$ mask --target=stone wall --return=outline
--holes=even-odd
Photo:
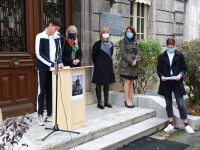
[[[176,40],[176,45],[179,45],[183,40],[183,36],[184,30],[183,32],[184,26],[184,10],[185,2],[181,0],[167,0],[169,1],[163,0],[153,0],[150,9],[149,25],[148,32],[148,39],[158,39],[161,43],[164,49],[165,49],[166,45],[166,42],[167,38],[172,37],[174,37]]]

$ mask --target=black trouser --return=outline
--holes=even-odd
[[[43,115],[44,109],[44,98],[46,92],[46,101],[47,115],[50,116],[52,115],[52,72],[50,71],[46,71],[38,70],[38,90],[37,105],[37,109],[38,115]]]
[[[174,94],[176,99],[176,104],[177,102],[179,112],[180,114],[180,118],[184,120],[187,119],[187,115],[186,110],[184,104],[183,96],[181,96]],[[174,113],[173,115],[172,101],[172,97],[171,95],[169,96],[164,96],[166,103],[166,109],[168,117],[169,118],[173,118]]]

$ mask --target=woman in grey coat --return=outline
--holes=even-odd
[[[133,84],[134,80],[138,78],[138,67],[139,53],[136,38],[136,32],[134,27],[132,26],[130,26],[126,28],[124,39],[123,38],[120,42],[120,48],[121,58],[120,62],[119,71],[120,77],[124,79],[124,91],[126,100],[125,101],[125,107],[132,108],[136,107],[132,104],[132,92]]]

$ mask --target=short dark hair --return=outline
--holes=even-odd
[[[50,20],[49,20],[47,25],[49,26],[50,22],[53,26],[57,26],[62,27],[62,25],[61,21],[57,18],[55,18],[57,17],[53,18]]]
[[[166,42],[166,45],[175,45],[175,39],[173,38],[168,38]]]

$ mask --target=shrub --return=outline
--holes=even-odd
[[[199,107],[200,105],[200,38],[196,39],[195,39],[188,42],[184,42],[179,45],[179,49],[184,55],[187,67],[187,69],[188,69],[186,74],[184,80],[186,84],[189,88],[189,89],[187,92],[187,93],[189,97],[190,101],[196,103]]]
[[[156,69],[157,65],[158,57],[161,53],[162,51],[162,47],[159,41],[157,40],[139,40],[138,42],[138,46],[140,54],[139,66],[138,73],[138,80],[135,80],[133,87],[134,93],[144,94],[147,90],[147,87],[149,79],[152,77],[153,83],[157,83],[158,82],[158,78]],[[115,69],[117,69],[117,74],[119,79],[119,72],[118,72],[120,57],[121,59],[120,52],[120,48],[119,43],[118,41],[115,45],[116,53],[115,57],[116,59],[115,65]],[[121,78],[119,82],[123,85],[123,81]]]
[[[0,128],[0,135],[2,138],[2,142],[4,142],[0,144],[0,150],[8,150],[13,149],[13,148],[16,143],[17,146],[20,140],[21,140],[23,136],[29,128],[31,126],[26,122],[28,121],[32,122],[32,120],[28,114],[27,114],[25,115],[24,115],[20,118],[16,117],[8,118],[4,121],[5,123]],[[24,143],[20,146],[24,147],[23,146],[27,147],[29,146],[25,143]]]

